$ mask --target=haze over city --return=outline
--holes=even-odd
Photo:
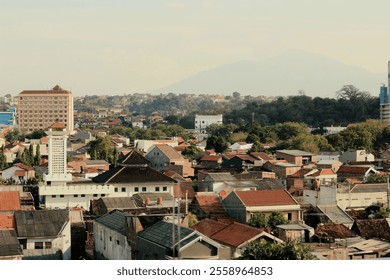
[[[228,94],[236,90],[244,94],[284,95],[293,94],[302,89],[309,95],[328,95],[334,98],[334,92],[344,84],[351,84],[374,95],[378,94],[380,84],[387,81],[387,69],[389,37],[386,32],[390,22],[387,11],[390,5],[387,1],[382,0],[371,3],[363,1],[329,1],[323,2],[304,0],[257,1],[203,0],[111,1],[93,0],[50,1],[46,0],[28,1],[24,0],[0,1],[0,93],[15,95],[26,89],[50,89],[56,83],[73,92],[75,96],[99,94],[119,94],[140,92],[165,93],[176,90],[182,92]],[[280,77],[268,76],[264,68],[253,73],[265,73],[260,77],[276,87],[273,93],[269,87],[251,86],[252,80],[243,78],[250,68],[245,68],[236,82],[217,88],[201,79],[179,86],[181,81],[226,67],[244,64],[261,65],[288,57],[290,50],[299,50],[300,56],[320,58],[353,70],[344,80],[327,79],[327,72],[335,72],[334,68],[325,68],[322,60],[298,74],[305,76],[307,72],[313,72],[313,67],[319,67],[320,76],[310,76],[310,84],[305,80],[287,80],[295,73],[280,73]],[[322,92],[315,89],[324,88],[324,84],[329,84],[329,88]],[[226,83],[232,79],[226,73]],[[220,79],[218,85],[224,84],[224,79]],[[195,86],[203,83],[202,89]]]

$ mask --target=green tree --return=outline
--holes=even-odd
[[[2,146],[0,150],[0,170],[4,170],[7,166],[8,167],[6,156],[4,153],[4,146]]]
[[[291,222],[285,218],[282,212],[277,211],[273,211],[270,216],[269,216],[267,221],[269,226],[273,229],[271,230],[275,230],[278,225],[288,224]]]
[[[225,138],[223,137],[212,136],[208,138],[206,142],[206,149],[211,149],[215,150],[216,153],[222,153],[226,151],[228,147],[228,144]]]
[[[252,146],[250,150],[250,152],[265,152],[265,148],[264,147],[259,141],[255,141]]]
[[[109,137],[105,136],[106,137],[98,137],[94,140],[89,143],[89,150],[88,150],[92,160],[105,160],[110,163],[113,163],[113,152],[114,148]]]
[[[38,145],[40,144],[36,145],[35,149],[34,162],[34,166],[39,166],[41,163],[42,157],[41,159],[40,149],[40,145]]]
[[[258,228],[264,228],[268,226],[268,220],[264,213],[260,212],[255,212],[257,213],[254,213],[248,223],[251,226]]]
[[[239,258],[241,260],[313,260],[317,259],[311,252],[310,248],[308,245],[295,241],[289,241],[284,244],[277,243],[273,242],[268,242],[264,239],[260,239],[260,241],[255,241],[250,243],[245,249],[242,254]]]
[[[182,153],[183,156],[188,159],[192,161],[193,160],[198,160],[203,156],[204,152],[199,148],[195,145],[194,144],[190,144],[190,146],[185,148]]]

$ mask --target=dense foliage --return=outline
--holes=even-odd
[[[255,241],[250,243],[244,251],[239,259],[244,260],[315,260],[316,258],[311,252],[310,248],[308,245],[295,241],[289,241],[283,244],[280,243],[268,242],[262,238],[260,241]]]

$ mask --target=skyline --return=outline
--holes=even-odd
[[[374,73],[384,73],[383,80],[378,83],[387,81],[387,62],[390,58],[387,48],[390,42],[386,32],[390,19],[386,12],[390,4],[382,0],[375,2],[375,6],[369,3],[347,0],[342,2],[331,0],[325,3],[306,0],[255,1],[189,0],[185,1],[159,0],[149,2],[119,0],[115,1],[65,0],[54,1],[42,0],[32,1],[20,0],[8,1],[0,0],[0,93],[15,95],[26,89],[49,89],[58,84],[64,88],[72,91],[75,96],[88,95],[146,93],[169,85],[199,73],[213,69],[222,65],[235,63],[243,60],[258,61],[279,55],[291,49],[297,49],[326,56],[346,64],[360,67]]]

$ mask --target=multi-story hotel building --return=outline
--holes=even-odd
[[[73,133],[74,127],[73,104],[73,96],[71,91],[64,90],[60,86],[56,85],[52,90],[25,90],[18,94],[17,117],[17,123],[19,130],[24,132],[29,133],[35,130],[45,130],[54,123],[58,121],[64,123],[68,132]]]

